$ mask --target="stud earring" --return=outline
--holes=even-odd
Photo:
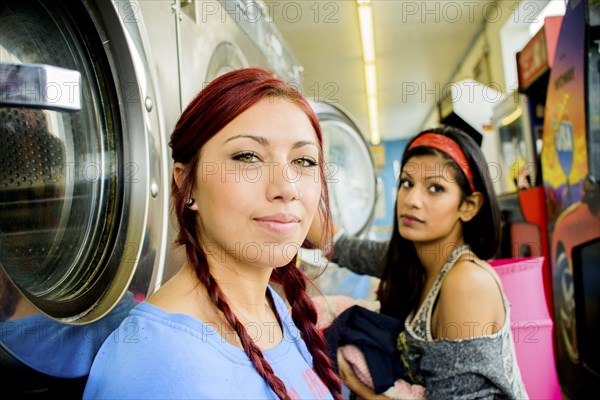
[[[191,197],[187,200],[186,205],[189,208],[195,204],[195,199]]]

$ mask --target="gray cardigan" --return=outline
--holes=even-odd
[[[358,274],[364,275],[368,275],[379,278],[383,272],[388,246],[388,242],[362,239],[341,234],[334,244],[334,249],[331,261]]]
[[[496,337],[479,337],[463,340],[429,340],[415,336],[410,330],[404,330],[398,338],[398,347],[402,354],[403,362],[412,377],[411,382],[421,384],[426,387],[428,399],[512,399],[519,400],[528,398],[516,363],[510,328],[510,305],[505,297],[506,322]],[[356,273],[379,277],[384,269],[388,243],[350,237],[342,234],[335,243],[331,261]],[[448,260],[453,264],[454,260]]]

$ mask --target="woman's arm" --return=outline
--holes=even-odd
[[[377,241],[352,237],[342,234],[337,240],[334,245],[334,249],[331,261],[358,274],[380,277],[384,268],[388,245],[388,242]]]
[[[388,244],[388,242],[377,241],[352,237],[347,235],[338,227],[330,222],[330,230],[338,237],[334,240],[333,249],[333,253],[330,260],[340,266],[358,274],[376,277],[380,277],[383,271]],[[323,219],[320,213],[317,213],[309,230],[308,235],[308,239],[316,248],[324,249],[331,243],[326,243],[323,233],[325,232]]]
[[[494,335],[501,329],[506,317],[501,288],[495,277],[485,267],[470,261],[459,261],[448,273],[443,281],[436,307],[432,316],[432,334],[435,340],[427,346],[421,359],[420,370],[430,400],[453,398],[491,399],[502,398],[514,398],[513,390],[505,375],[503,355],[503,337]]]
[[[443,281],[436,307],[432,317],[432,335],[437,339],[470,339],[475,337],[491,335],[500,330],[506,317],[503,297],[500,284],[492,274],[484,265],[483,261],[473,262],[465,260],[459,262],[448,272]]]

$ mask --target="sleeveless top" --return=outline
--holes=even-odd
[[[454,250],[440,272],[421,307],[416,311],[411,312],[405,321],[403,330],[398,337],[397,342],[401,362],[405,370],[407,381],[426,386],[428,399],[473,399],[477,398],[528,399],[516,359],[513,339],[510,327],[510,305],[495,277],[494,279],[502,295],[505,312],[505,320],[500,330],[493,334],[457,340],[433,339],[431,328],[431,317],[444,278],[462,254],[473,254],[469,246],[465,245]],[[471,259],[478,267],[484,268]],[[458,329],[470,327],[454,327]]]

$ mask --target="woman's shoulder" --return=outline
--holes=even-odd
[[[176,314],[169,313],[145,301],[136,305],[122,321],[112,334],[112,340],[107,339],[105,345],[112,343],[117,345],[134,343],[141,345],[147,342],[152,342],[171,335],[175,336],[184,328],[180,325],[189,326],[187,322]],[[133,349],[133,347],[128,348]]]
[[[126,397],[130,394],[140,395],[145,392],[150,398],[158,393],[166,396],[166,392],[161,392],[163,385],[171,385],[174,380],[181,381],[181,370],[193,370],[198,374],[207,374],[222,357],[215,331],[187,315],[169,313],[147,302],[143,302],[137,305],[105,341],[95,357],[88,382],[88,394],[95,393],[88,397],[95,397],[97,393],[118,393],[120,397]],[[136,377],[136,383],[129,382],[132,372]]]
[[[191,346],[195,348],[208,344],[214,344],[212,338],[216,332],[211,326],[192,316],[184,313],[175,313],[167,311],[144,300],[131,310],[127,316],[113,332],[103,345],[103,350],[120,354],[130,352],[132,356],[149,351],[153,354],[158,355],[166,353],[184,351]]]
[[[170,318],[165,318],[147,303],[140,303],[104,343],[96,356],[89,375],[84,398],[168,398],[179,397],[184,398],[201,397],[195,392],[198,380],[209,376],[214,369],[223,370],[227,365],[219,361],[223,359],[207,340],[201,340],[201,335],[187,334],[194,332]]]
[[[438,322],[447,327],[451,325],[457,327],[452,334],[450,329],[442,329],[450,339],[462,339],[492,334],[498,331],[504,323],[505,317],[505,309],[504,298],[499,279],[491,267],[482,260],[463,258],[457,262],[444,278],[440,292],[437,308]]]
[[[459,259],[451,269],[449,270],[444,278],[443,287],[456,290],[469,290],[492,291],[497,292],[502,288],[499,276],[487,262],[480,259],[471,254],[467,254]]]

